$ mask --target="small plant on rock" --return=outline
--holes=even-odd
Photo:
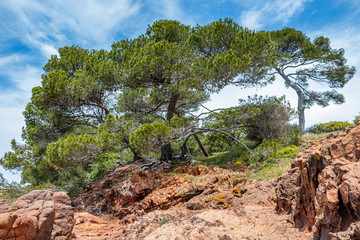
[[[172,221],[172,219],[170,218],[163,218],[162,220],[161,218],[160,224],[159,222],[160,227],[166,223],[170,221]]]

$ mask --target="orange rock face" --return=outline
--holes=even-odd
[[[292,220],[296,226],[302,229],[311,229],[313,234],[314,239],[360,239],[360,234],[356,231],[360,226],[360,189],[360,124],[359,126],[344,129],[344,131],[334,134],[330,134],[309,147],[303,152],[299,154],[292,165],[292,169],[286,174],[279,179],[276,190],[277,196],[277,209],[291,214]]]
[[[154,173],[147,171],[134,170],[134,166],[127,174],[122,174],[123,179],[115,178],[111,175],[98,182],[86,187],[83,193],[73,200],[73,204],[81,211],[86,211],[98,216],[101,216],[105,214],[121,220],[125,223],[133,222],[137,217],[143,215],[148,212],[161,209],[164,210],[181,203],[184,203],[197,196],[202,194],[205,190],[226,182],[230,184],[230,180],[233,174],[226,170],[220,169],[216,167],[212,169],[205,168],[204,166],[193,166],[181,167],[176,170],[178,173],[172,174],[158,173]],[[104,183],[112,185],[104,190]],[[197,177],[200,181],[193,181],[192,177]],[[128,165],[122,170],[127,172]],[[212,173],[219,172],[216,176]]]
[[[60,192],[55,193],[51,190],[36,190],[20,197],[15,203],[10,206],[3,202],[0,212],[0,239],[29,240],[52,239],[61,240],[70,239],[73,226],[74,226],[74,208],[70,206],[71,203],[69,198],[66,193]]]
[[[198,166],[182,166],[175,169],[175,172],[182,174],[186,174],[194,176],[204,175],[207,171],[207,170],[204,166],[200,165]]]
[[[130,171],[126,165],[122,170],[130,174],[120,174],[119,168],[117,176],[127,176],[123,178],[106,177],[102,180],[87,187],[83,193],[73,201],[79,210],[86,209],[90,210],[92,205],[92,211],[96,216],[86,213],[76,213],[76,224],[73,232],[76,239],[95,239],[120,240],[143,239],[227,239],[307,239],[310,233],[298,231],[287,219],[287,215],[278,215],[275,211],[275,200],[274,181],[253,182],[244,178],[244,172],[232,172],[217,167],[209,168],[202,166],[180,167],[172,174],[158,173],[152,173],[148,171]],[[108,184],[112,181],[116,183],[107,188],[102,187],[103,182]],[[111,229],[106,230],[106,222],[107,222]]]
[[[113,235],[115,232],[120,231],[123,227],[115,223],[113,223],[107,219],[98,217],[86,212],[76,212],[75,215],[76,222],[73,231],[73,239],[99,240],[101,240]]]

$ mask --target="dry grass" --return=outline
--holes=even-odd
[[[247,178],[251,179],[260,180],[267,180],[274,179],[282,175],[288,171],[289,170],[294,159],[290,158],[280,158],[282,159],[278,159],[276,164],[266,164],[259,168],[255,169],[247,169],[246,174]]]

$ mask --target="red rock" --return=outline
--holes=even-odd
[[[107,237],[112,235],[116,232],[121,230],[123,227],[115,223],[105,219],[93,215],[89,213],[83,212],[76,212],[75,215],[76,223],[73,230],[73,239],[77,239],[82,240],[82,239],[101,240]]]
[[[309,147],[295,159],[290,171],[279,179],[276,190],[277,196],[277,209],[290,214],[294,222],[298,227],[311,228],[314,239],[329,239],[331,235],[336,239],[347,239],[340,236],[355,236],[354,230],[358,227],[350,229],[351,223],[356,223],[355,219],[360,219],[360,166],[358,150],[360,146],[360,124],[358,126],[344,129],[344,131],[325,137]]]
[[[205,167],[201,165],[197,165],[199,166],[181,166],[175,169],[175,172],[182,174],[186,174],[194,176],[204,175],[206,172],[207,171]]]
[[[7,208],[7,212],[0,213],[0,239],[29,240],[66,239],[70,239],[71,235],[71,231],[74,224],[74,218],[73,214],[74,208],[68,205],[70,200],[66,193],[55,193],[51,190],[36,190],[22,196],[13,204]],[[61,228],[61,231],[55,230]]]

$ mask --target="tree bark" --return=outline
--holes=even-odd
[[[200,139],[197,135],[198,134],[195,134],[193,135],[200,148],[203,153],[205,157],[208,157],[209,155],[202,143]]]
[[[174,94],[176,95],[172,95],[169,100],[169,104],[167,110],[166,119],[170,124],[170,121],[174,116],[176,110],[176,106],[179,96],[178,94]]]
[[[275,68],[276,70],[279,74],[285,81],[288,85],[296,91],[298,98],[298,104],[297,109],[299,113],[299,125],[298,123],[299,129],[301,134],[304,134],[305,130],[305,116],[304,97],[304,93],[300,87],[297,84],[290,80],[290,79],[281,69],[277,68]]]
[[[174,94],[176,95],[172,95],[169,100],[169,104],[167,109],[166,120],[170,123],[171,120],[174,116],[176,110],[176,106],[179,96],[178,94]],[[171,147],[171,143],[169,143],[161,147],[161,156],[160,160],[163,161],[168,161],[172,159],[173,157],[173,152]]]
[[[123,141],[131,151],[133,154],[134,155],[133,158],[134,162],[136,160],[143,159],[136,149],[135,149],[131,147],[130,146],[129,139],[127,137],[123,137],[122,139]]]

